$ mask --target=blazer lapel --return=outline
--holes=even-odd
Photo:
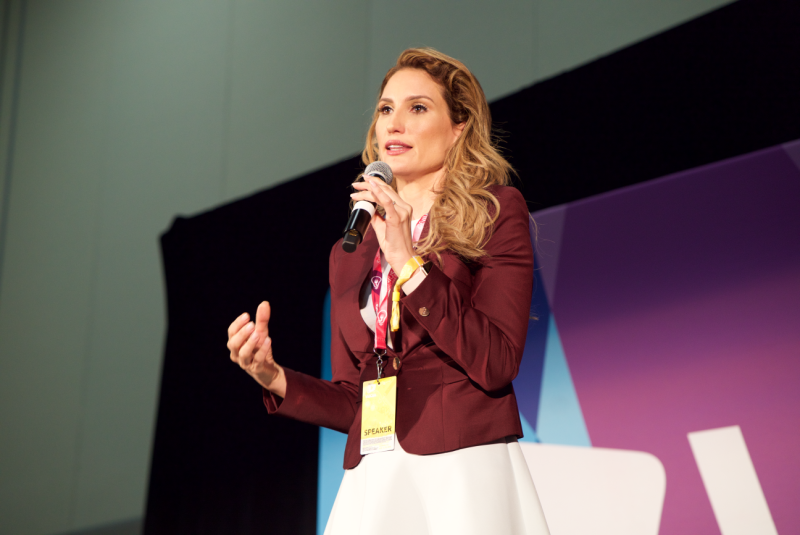
[[[375,255],[378,249],[378,239],[370,225],[361,244],[353,253],[345,253],[340,256],[339,264],[336,269],[336,283],[340,290],[340,296],[343,305],[339,310],[340,317],[337,319],[343,335],[349,343],[351,349],[371,352],[373,344],[372,333],[366,325],[360,313],[360,303],[361,289],[372,268]]]

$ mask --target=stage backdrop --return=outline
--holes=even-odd
[[[520,172],[523,193],[540,220],[539,279],[529,342],[518,390],[528,440],[538,435],[543,443],[525,443],[526,452],[566,443],[580,452],[645,451],[656,456],[667,475],[661,534],[719,533],[705,489],[695,459],[715,458],[713,442],[729,442],[734,434],[686,435],[710,429],[739,427],[772,516],[782,534],[798,528],[788,504],[798,501],[798,492],[785,483],[796,479],[797,459],[780,457],[798,420],[789,413],[799,404],[780,386],[797,378],[784,354],[797,350],[797,339],[788,339],[797,323],[796,307],[785,312],[797,246],[786,238],[799,235],[788,207],[797,206],[790,158],[777,145],[800,138],[800,32],[800,4],[787,0],[744,0],[491,104],[495,125],[505,130],[505,149]],[[327,290],[327,256],[346,219],[349,185],[360,169],[357,157],[191,218],[178,218],[162,239],[167,298],[168,327],[145,521],[146,535],[182,533],[315,533],[318,525],[319,434],[318,428],[265,415],[259,387],[227,359],[225,328],[243,310],[253,311],[262,298],[273,303],[272,334],[281,364],[311,374],[320,374],[320,353],[325,341],[319,318]],[[715,167],[631,189],[617,189],[708,164],[742,167],[756,171],[714,174]],[[775,146],[750,160],[713,163]],[[749,361],[760,341],[758,369]]]

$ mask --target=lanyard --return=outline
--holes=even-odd
[[[381,260],[382,251],[378,249],[373,264],[373,269],[370,277],[372,300],[376,315],[374,352],[378,357],[378,378],[380,378],[382,371],[383,358],[386,354],[386,347],[387,326],[389,322],[389,308],[390,296],[398,277],[391,267],[387,275],[386,294],[381,301],[380,294],[383,271]],[[419,240],[427,218],[429,214],[425,214],[418,221],[412,233],[412,242],[415,243]]]

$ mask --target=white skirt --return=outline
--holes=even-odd
[[[325,530],[325,535],[451,535],[549,535],[548,529],[531,476],[519,444],[515,441],[477,446],[434,455],[415,455],[405,452],[396,439],[394,451],[366,455],[355,469],[346,470]]]

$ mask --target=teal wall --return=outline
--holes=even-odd
[[[194,214],[358,153],[380,79],[401,50],[409,46],[431,45],[464,61],[479,77],[490,100],[579,65],[726,4],[729,0],[455,0],[391,2],[387,0],[28,0],[7,0],[0,100],[0,318],[0,533],[47,535],[139,518],[143,513],[165,328],[165,305],[157,238],[176,214]],[[226,358],[224,325],[220,325],[220,358]]]

